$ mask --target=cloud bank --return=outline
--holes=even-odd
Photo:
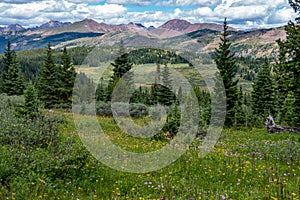
[[[188,20],[193,23],[200,22],[205,22],[222,23],[224,16],[228,18],[229,25],[239,29],[264,28],[280,26],[286,24],[289,20],[293,20],[296,16],[290,7],[287,0],[165,0],[163,1],[151,0],[74,0],[2,0],[0,4],[0,26],[18,23],[26,27],[33,27],[47,22],[51,20],[56,20],[66,22],[72,22],[79,21],[85,18],[90,18],[99,21],[112,24],[117,24],[133,22],[137,23],[141,23],[147,26],[153,25],[158,26],[167,21],[175,18]]]

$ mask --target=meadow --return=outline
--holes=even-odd
[[[300,195],[300,136],[295,134],[286,133],[280,134],[268,134],[263,128],[250,130],[237,130],[225,129],[221,137],[211,152],[206,157],[200,158],[201,146],[199,141],[195,140],[188,151],[178,160],[167,167],[158,171],[144,174],[133,174],[120,172],[107,168],[97,161],[89,166],[95,182],[91,181],[87,185],[80,187],[81,192],[78,193],[80,199],[163,199],[161,198],[170,199],[299,199]],[[98,119],[103,130],[111,139],[116,144],[127,150],[136,152],[143,151],[143,152],[158,149],[165,145],[168,141],[157,141],[150,139],[141,139],[132,137],[122,133],[113,123],[111,118],[98,117]]]
[[[263,127],[249,130],[242,130],[224,129],[221,136],[211,152],[203,158],[199,156],[201,152],[200,141],[196,139],[185,154],[170,165],[160,170],[141,174],[126,173],[109,168],[96,159],[88,152],[78,136],[72,114],[57,110],[53,112],[44,111],[46,116],[42,118],[43,123],[24,121],[16,118],[9,112],[16,109],[13,103],[2,99],[2,105],[0,110],[1,118],[0,178],[0,199],[117,199],[267,199],[290,199],[295,200],[300,198],[300,135],[291,133],[271,134],[267,133]],[[105,133],[113,143],[128,151],[143,152],[159,149],[168,143],[168,139],[160,141],[149,138],[135,138],[123,133],[111,117],[96,117]],[[36,128],[26,131],[32,122]],[[136,119],[137,123],[142,124],[142,120]],[[21,141],[17,142],[19,136]],[[50,131],[50,135],[45,134]],[[34,140],[29,139],[34,136]],[[40,139],[38,144],[36,139]]]

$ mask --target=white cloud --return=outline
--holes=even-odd
[[[159,0],[107,0],[106,3],[114,4],[118,4],[122,5],[125,4],[138,5],[145,6],[149,5],[154,2],[156,2]]]
[[[230,7],[228,8],[218,7],[215,9],[215,13],[220,16],[227,17],[231,20],[252,20],[264,18],[268,13],[267,14],[268,8],[265,6],[261,6],[255,5],[253,6],[248,6]]]
[[[127,9],[121,5],[113,4],[106,4],[102,5],[90,6],[88,8],[90,12],[90,14],[94,17],[99,18],[110,19],[108,18],[122,17],[127,11]]]
[[[162,1],[157,4],[157,5],[166,6],[206,6],[215,6],[221,3],[222,0],[169,0],[167,1]]]
[[[137,23],[141,23],[147,26],[153,25],[158,26],[173,18],[188,20],[193,23],[200,22],[213,22],[222,23],[224,16],[228,18],[229,25],[238,28],[266,27],[282,25],[295,18],[296,16],[288,4],[288,0],[166,0],[162,1],[154,0],[106,0],[105,5],[99,5],[98,2],[104,2],[104,0],[11,0],[2,0],[0,4],[0,24],[7,25],[14,23],[18,23],[26,27],[39,25],[50,20],[67,21],[75,22],[87,18],[91,18],[97,21],[105,21],[106,23],[117,24],[133,22]],[[143,9],[149,11],[128,11],[130,5],[135,5],[144,6]],[[151,3],[157,3],[157,7],[149,6]],[[194,9],[189,7],[194,5]]]
[[[2,0],[3,3],[16,4],[24,4],[34,2],[40,2],[44,0]],[[93,3],[102,2],[105,0],[68,0],[69,2],[78,3]]]
[[[284,9],[281,9],[276,12],[272,13],[272,15],[268,16],[268,18],[267,23],[270,24],[276,24],[285,23],[290,20],[296,18],[296,15],[292,9],[282,8]]]
[[[230,6],[234,7],[245,6],[264,5],[267,5],[269,7],[288,6],[288,1],[286,0],[246,0],[244,1],[240,0],[235,2]]]

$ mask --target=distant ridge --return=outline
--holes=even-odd
[[[71,22],[61,22],[52,20],[44,24],[42,24],[42,25],[35,28],[30,28],[33,30],[47,29],[52,28],[59,28],[68,26],[72,24]]]
[[[117,45],[122,38],[127,46],[153,46],[158,47],[166,45],[174,45],[177,49],[181,49],[187,48],[193,51],[201,46],[201,50],[208,53],[213,52],[218,45],[220,33],[223,29],[223,24],[207,23],[192,23],[188,21],[180,19],[176,19],[170,20],[161,25],[156,28],[152,26],[147,28],[142,24],[131,22],[127,24],[119,24],[117,25],[100,22],[87,18],[73,23],[67,22],[61,22],[52,20],[34,28],[25,28],[18,24],[14,24],[4,27],[0,27],[0,53],[3,53],[8,39],[11,39],[12,46],[16,51],[21,50],[43,48],[47,47],[47,43],[51,42],[53,48],[71,47],[78,46]],[[233,45],[233,50],[239,55],[260,57],[270,55],[275,55],[277,46],[276,39],[285,39],[285,32],[282,27],[267,29],[244,30],[240,31],[229,26],[229,37]]]

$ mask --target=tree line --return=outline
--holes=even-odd
[[[222,78],[226,96],[226,111],[225,126],[239,128],[261,125],[268,115],[274,116],[278,122],[300,128],[300,118],[298,112],[300,108],[300,52],[299,27],[300,20],[298,16],[295,23],[291,21],[284,27],[287,34],[286,40],[278,40],[279,52],[276,64],[271,64],[266,57],[261,65],[254,68],[258,73],[253,83],[253,90],[249,93],[243,91],[239,84],[237,74],[239,70],[239,61],[231,50],[227,22],[225,17],[219,45],[214,54],[214,61]],[[95,96],[91,96],[89,93],[85,94],[90,100],[95,98],[97,102],[96,109],[98,115],[112,115],[110,105],[115,86],[121,82],[121,89],[129,88],[131,95],[129,102],[133,105],[131,109],[134,116],[141,117],[149,114],[145,105],[155,105],[160,104],[169,108],[167,129],[175,129],[179,122],[180,110],[179,105],[182,94],[182,88],[175,92],[172,91],[172,84],[168,63],[188,63],[186,60],[175,54],[164,50],[153,50],[149,49],[137,50],[130,54],[125,52],[124,45],[121,41],[119,55],[111,64],[113,68],[113,74],[107,82],[101,80],[95,89],[93,81],[83,74],[77,76],[85,87],[97,90]],[[76,74],[72,58],[66,48],[62,50],[60,58],[55,57],[50,42],[45,52],[43,63],[38,75],[34,81],[25,81],[21,66],[17,59],[17,55],[12,49],[9,41],[3,59],[2,69],[0,78],[1,92],[10,95],[20,95],[24,94],[26,105],[22,112],[29,114],[31,111],[25,108],[33,105],[34,110],[40,101],[45,108],[70,108],[72,101],[72,95]],[[144,63],[153,62],[157,64],[155,83],[148,86],[134,87],[133,72],[130,71],[134,64]],[[199,101],[200,120],[199,125],[204,126],[210,123],[211,111],[211,93],[194,85],[194,91]],[[299,2],[290,0],[290,4],[298,15],[300,14]],[[120,102],[128,97],[115,93],[114,99]],[[71,50],[80,54],[81,50]],[[81,55],[87,55],[91,49]]]
[[[71,61],[71,58],[66,49],[66,48],[63,49],[61,57],[61,61],[59,65],[55,64],[53,54],[53,50],[51,49],[51,45],[49,42],[43,64],[40,70],[39,75],[36,81],[30,81],[26,82],[21,71],[21,66],[17,59],[17,54],[12,50],[10,41],[9,40],[3,58],[3,69],[0,76],[0,81],[1,87],[0,93],[3,93],[9,96],[20,95],[24,95],[25,101],[24,106],[19,109],[19,113],[27,115],[31,118],[37,117],[40,107],[49,108],[53,108],[57,107],[62,108],[71,108],[73,87],[76,76],[75,69]]]

